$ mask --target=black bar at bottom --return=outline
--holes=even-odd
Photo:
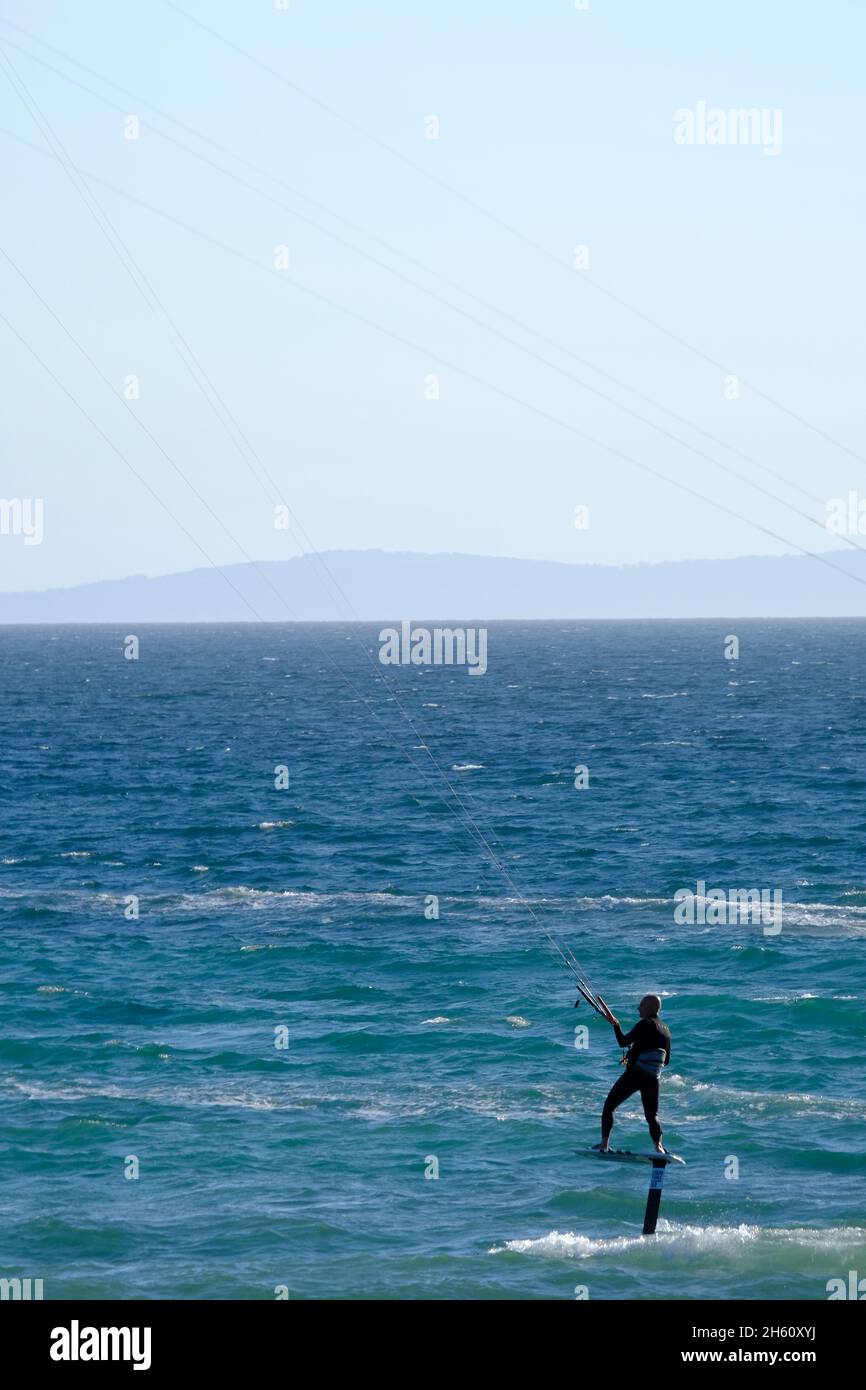
[[[864,1318],[852,1299],[781,1300],[557,1300],[423,1301],[376,1300],[318,1301],[301,1299],[203,1302],[150,1301],[0,1302],[3,1365],[15,1368],[16,1383],[25,1385],[30,1374],[103,1380],[107,1384],[131,1374],[133,1386],[155,1376],[158,1384],[185,1373],[199,1379],[265,1375],[281,1386],[289,1383],[300,1362],[313,1349],[325,1350],[328,1370],[353,1375],[373,1336],[380,1345],[378,1370],[404,1364],[403,1340],[392,1335],[403,1331],[423,1340],[425,1373],[453,1368],[452,1330],[469,1338],[483,1335],[485,1375],[500,1354],[503,1368],[512,1372],[523,1344],[528,1350],[527,1370],[537,1364],[537,1334],[587,1338],[586,1346],[615,1345],[617,1374],[644,1372],[649,1347],[655,1374],[686,1365],[757,1363],[769,1366],[803,1365],[819,1373],[823,1384],[833,1372],[845,1370],[862,1350]],[[83,1359],[87,1329],[136,1333],[126,1346],[139,1354],[139,1373],[132,1357]],[[50,1352],[58,1347],[79,1352],[77,1359],[56,1359]]]

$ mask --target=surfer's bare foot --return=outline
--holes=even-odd
[[[593,1146],[593,1150],[604,1153],[609,1152],[609,1145],[607,1141],[603,1141]]]

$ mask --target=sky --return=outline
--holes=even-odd
[[[828,501],[858,488],[864,475],[864,318],[863,10],[854,0],[679,3],[476,0],[407,5],[396,0],[276,0],[0,1],[0,132],[5,213],[0,224],[0,369],[4,388],[0,498],[42,500],[41,537],[0,533],[0,590],[24,590],[347,548],[476,554],[612,564],[840,548],[824,527]],[[677,143],[675,113],[758,107],[776,122],[781,144]]]

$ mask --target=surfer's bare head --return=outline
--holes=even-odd
[[[662,1001],[660,997],[654,994],[647,994],[641,1000],[639,1004],[639,1014],[641,1018],[651,1018],[657,1016],[662,1007]]]

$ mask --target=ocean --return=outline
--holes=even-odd
[[[382,667],[373,624],[5,628],[0,635],[2,823],[0,850],[0,1175],[0,1277],[42,1278],[45,1299],[827,1299],[828,1281],[866,1275],[864,1015],[866,928],[866,621],[489,623],[486,674],[454,666]],[[586,1157],[621,1056],[608,1025],[577,998],[557,945],[569,949],[627,1027],[644,992],[658,991],[673,1037],[671,1065],[661,1084],[665,1141],[688,1165],[668,1171],[657,1236],[640,1237],[649,1169]],[[779,922],[706,912],[711,889],[781,894]],[[637,1098],[618,1110],[614,1145],[647,1151],[648,1138]],[[700,893],[693,921],[676,920],[683,892]],[[123,655],[129,634],[139,637],[138,659]],[[728,637],[739,638],[739,659],[725,658]]]

